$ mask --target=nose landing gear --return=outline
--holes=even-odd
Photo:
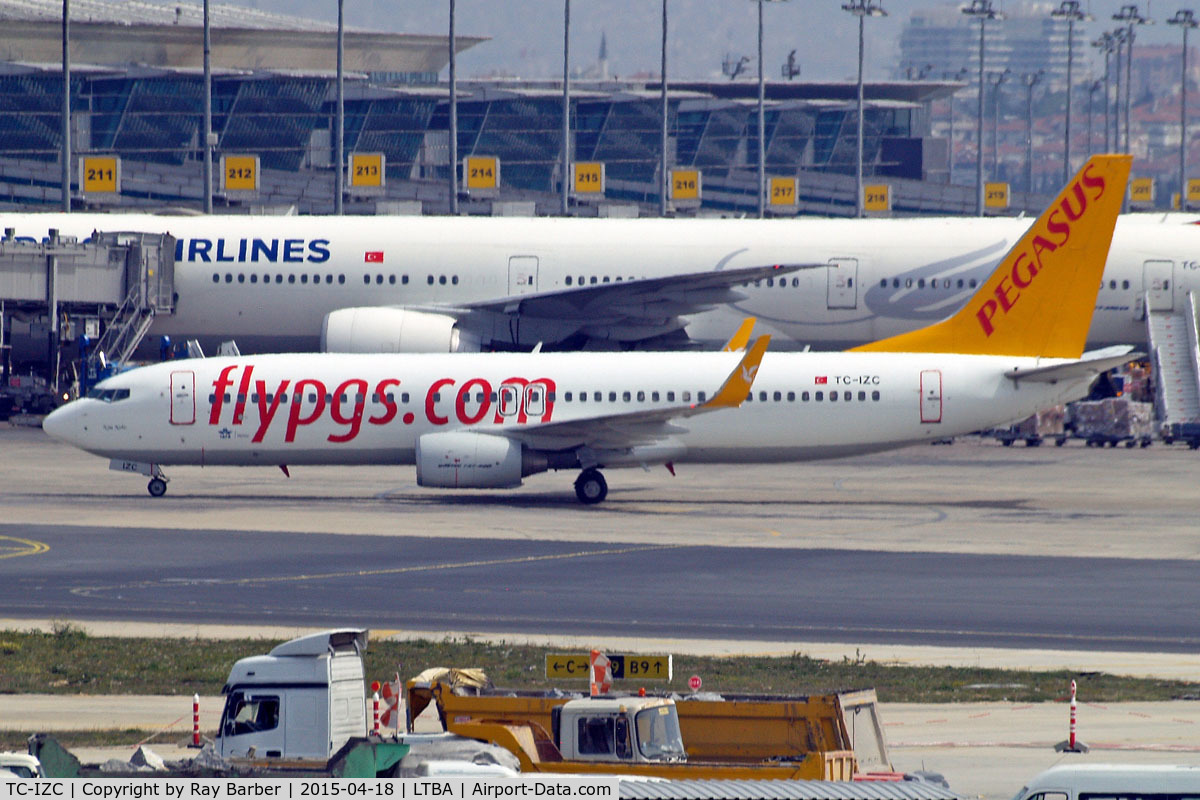
[[[606,497],[608,489],[606,480],[598,469],[590,468],[584,470],[575,481],[574,486],[578,499],[583,503],[589,505],[601,503]]]
[[[163,496],[166,492],[169,479],[158,464],[151,464],[148,471],[143,470],[143,474],[148,474],[151,478],[147,485],[147,489],[150,495],[157,498]]]

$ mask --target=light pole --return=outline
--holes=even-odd
[[[983,132],[985,73],[985,34],[986,22],[990,20],[1002,21],[1003,15],[994,9],[991,0],[972,0],[970,6],[962,9],[962,13],[978,20],[979,24],[978,89],[976,182],[977,186],[977,216],[984,216],[983,149]]]
[[[569,122],[570,106],[569,81],[569,43],[570,21],[570,0],[564,0],[563,73],[562,122],[562,140],[561,169],[562,173],[561,186],[561,212],[563,216],[569,215],[570,153],[570,126]]]
[[[766,80],[763,76],[762,43],[762,6],[768,2],[784,2],[784,0],[757,0],[758,8],[758,219],[767,216],[767,137],[766,124],[767,114],[763,107],[766,103],[767,87]],[[796,56],[796,50],[792,50],[792,55],[787,57],[793,60]],[[785,66],[785,75],[789,69]]]
[[[1180,120],[1179,178],[1180,192],[1180,210],[1186,210],[1187,192],[1186,164],[1187,158],[1187,133],[1186,110],[1187,88],[1187,40],[1189,30],[1198,26],[1193,13],[1190,9],[1182,9],[1177,11],[1174,17],[1168,20],[1168,24],[1179,26],[1183,34],[1181,62]]]
[[[948,185],[954,185],[954,136],[955,130],[954,119],[954,96],[953,91],[948,98],[949,112],[949,123],[948,146],[949,153],[948,164]],[[956,73],[943,72],[943,79],[961,82],[965,80],[968,70],[964,67]]]
[[[1103,83],[1104,90],[1103,97],[1104,129],[1104,152],[1111,152],[1109,133],[1110,58],[1116,46],[1115,40],[1111,33],[1106,32],[1090,44],[1103,52],[1105,65]]]
[[[1067,20],[1067,73],[1065,119],[1064,162],[1062,183],[1065,186],[1071,174],[1071,117],[1073,78],[1073,29],[1075,21],[1082,21],[1090,18],[1079,10],[1079,0],[1062,0],[1060,7],[1052,12],[1052,18]]]
[[[858,61],[857,84],[857,136],[856,159],[856,217],[862,217],[864,213],[863,180],[863,147],[864,125],[863,113],[864,101],[863,67],[864,57],[864,21],[866,17],[883,17],[888,15],[880,6],[881,0],[854,0],[842,5],[842,9],[858,17]]]
[[[457,110],[455,22],[456,24],[455,0],[449,0],[449,153],[449,206],[451,215],[457,215],[459,211],[458,198],[458,185]]]
[[[1023,73],[1022,78],[1027,90],[1027,125],[1026,148],[1026,177],[1025,188],[1027,193],[1033,193],[1033,148],[1032,144],[1033,114],[1033,105],[1032,100],[1034,87],[1042,80],[1045,71],[1040,69],[1034,73]]]
[[[337,5],[336,81],[335,146],[335,215],[343,215],[344,190],[344,178],[346,166],[345,149],[344,66],[344,0],[338,0]]]
[[[71,186],[70,182],[71,170],[70,70],[69,47],[69,0],[63,0],[61,28],[62,63],[61,67],[63,84],[61,131],[61,172],[62,210],[68,214],[71,209]]]
[[[1121,77],[1122,51],[1127,40],[1127,31],[1123,28],[1119,28],[1113,31],[1112,36],[1115,48],[1114,99],[1112,108],[1113,152],[1122,150],[1120,118],[1121,98]]]
[[[1101,89],[1103,84],[1100,80],[1095,80],[1090,84],[1088,98],[1088,123],[1087,144],[1089,157],[1095,152],[1093,142],[1093,121],[1094,96]]]
[[[667,50],[668,32],[668,7],[667,0],[662,0],[662,19],[661,30],[662,34],[661,53],[661,126],[660,159],[660,216],[666,216],[668,203],[667,194],[668,177],[667,172],[668,120]]]
[[[998,126],[1000,106],[1000,86],[1006,82],[1011,72],[1009,68],[992,74],[992,94],[994,107],[993,120],[993,155],[992,174],[993,178],[999,177],[998,158]]]
[[[758,157],[757,161],[758,177],[758,215],[760,219],[765,216],[766,200],[765,152],[766,143],[765,134],[765,88],[764,65],[764,14],[763,7],[766,2],[782,2],[786,0],[756,0],[758,17],[758,97],[757,114],[758,136]],[[794,65],[794,51],[792,51],[790,64]],[[791,66],[785,65],[784,71],[787,75]]]
[[[212,82],[211,59],[211,34],[209,0],[204,0],[203,7],[203,101],[202,139],[203,155],[203,201],[204,213],[211,214],[213,210],[212,173],[213,166],[212,159],[213,140],[212,127]]]
[[[1125,103],[1124,110],[1125,144],[1125,151],[1131,153],[1130,107],[1132,83],[1131,78],[1132,49],[1135,38],[1134,25],[1152,24],[1152,20],[1141,16],[1138,12],[1136,4],[1127,4],[1122,6],[1120,11],[1112,17],[1114,21],[1125,22],[1127,26],[1126,77]]]

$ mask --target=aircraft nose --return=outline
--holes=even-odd
[[[77,401],[66,404],[44,417],[42,424],[43,430],[52,437],[69,443],[74,444],[77,437]]]

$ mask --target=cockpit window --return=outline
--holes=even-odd
[[[96,387],[89,392],[87,397],[109,403],[117,402],[126,399],[130,396],[129,388],[111,389]]]

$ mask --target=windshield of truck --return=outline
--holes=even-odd
[[[639,750],[644,757],[654,760],[682,760],[686,755],[674,706],[659,706],[640,711],[636,715],[635,720]]]

